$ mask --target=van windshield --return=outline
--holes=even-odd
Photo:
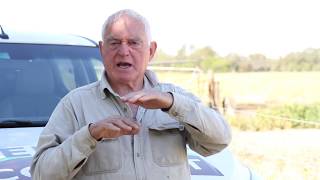
[[[7,44],[0,44],[0,127],[2,122],[6,122],[6,128],[9,122],[14,126],[33,126],[36,124],[43,126],[43,122],[48,120],[53,110],[61,98],[67,94],[71,90],[77,87],[85,85],[98,80],[103,72],[103,67],[98,47],[73,46],[67,45],[21,44]]]

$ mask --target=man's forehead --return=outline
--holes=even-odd
[[[145,39],[146,37],[146,33],[144,28],[145,28],[143,23],[133,18],[129,17],[120,17],[117,21],[113,22],[108,28],[105,35],[106,39]]]

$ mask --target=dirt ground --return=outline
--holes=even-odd
[[[249,167],[265,179],[271,180],[275,179],[280,180],[303,180],[320,180],[320,129],[299,129],[279,130],[260,132],[241,131],[233,128],[233,139],[230,148],[231,150],[241,162]]]

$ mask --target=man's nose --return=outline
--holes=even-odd
[[[122,42],[119,48],[119,54],[123,56],[125,56],[129,55],[129,52],[130,48],[126,42]]]

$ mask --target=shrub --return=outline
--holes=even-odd
[[[228,117],[230,122],[232,126],[236,127],[242,130],[253,130],[257,131],[264,130],[280,129],[295,128],[313,128],[320,127],[320,103],[316,104],[306,105],[299,104],[295,104],[265,108],[256,110],[256,112],[250,113],[240,113],[233,117]]]

